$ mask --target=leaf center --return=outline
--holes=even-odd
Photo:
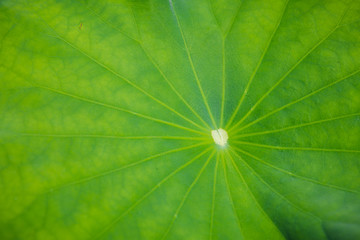
[[[212,130],[211,133],[213,139],[216,144],[223,147],[226,146],[228,138],[228,134],[227,133],[224,129],[220,128],[216,130]]]

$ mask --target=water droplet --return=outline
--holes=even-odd
[[[227,144],[228,136],[227,132],[224,129],[220,128],[216,130],[213,130],[212,129],[211,134],[215,143],[218,145],[222,146],[222,147],[226,145]]]

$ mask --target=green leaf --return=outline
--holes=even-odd
[[[0,239],[299,239],[360,239],[360,0],[196,0],[78,0],[1,0],[0,8]]]

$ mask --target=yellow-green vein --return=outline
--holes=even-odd
[[[53,30],[54,34],[56,34],[56,36],[51,36],[53,37],[60,40],[74,49],[84,56],[92,61],[112,74],[120,79],[124,80],[127,83],[145,95],[170,111],[174,113],[186,121],[199,128],[199,129],[203,129],[203,127],[194,122],[188,118],[162,101],[156,98],[148,92],[140,87],[136,84],[131,81],[127,78],[121,75],[111,68],[107,66],[103,63],[91,56],[87,53],[64,38],[60,36],[60,34],[40,16],[38,15],[36,11],[32,10],[49,28]]]
[[[216,161],[214,171],[213,189],[212,198],[212,203],[210,217],[210,228],[209,239],[212,240],[214,219],[215,206],[216,194],[217,175],[219,161],[220,157],[220,153],[218,152],[216,157]]]
[[[284,109],[289,107],[306,99],[326,89],[335,85],[336,84],[348,79],[353,76],[360,72],[360,69],[357,70],[345,76],[318,89],[306,95],[280,107],[260,117],[253,121],[238,129],[232,132],[235,134],[245,129],[262,120]],[[234,130],[234,127],[233,127],[228,131]]]
[[[340,27],[340,24],[347,10],[345,10],[343,14],[342,14],[334,28],[329,31],[325,36],[305,53],[288,71],[270,88],[267,92],[262,95],[259,99],[250,109],[237,123],[233,125],[229,131],[230,131],[240,125],[259,105],[274,89],[294,71],[297,67],[298,66],[302,63],[304,59],[308,56],[316,49],[326,40]]]
[[[285,150],[304,151],[311,151],[330,152],[336,152],[355,153],[360,153],[360,150],[350,149],[336,149],[328,148],[308,147],[298,147],[280,146],[270,145],[244,141],[239,141],[235,140],[237,141],[232,141],[233,143],[238,144],[248,145],[262,148],[266,148],[280,150]]]
[[[201,176],[203,172],[207,166],[211,159],[215,153],[215,150],[212,151],[212,152],[201,169],[200,170],[196,177],[185,193],[171,220],[170,223],[164,233],[161,238],[161,240],[165,240],[167,237],[178,215],[188,196],[191,191]]]
[[[104,236],[104,234],[112,229],[116,223],[120,221],[120,220],[137,206],[149,196],[156,190],[164,183],[177,173],[179,172],[188,166],[203,155],[208,152],[212,148],[208,148],[202,152],[172,172],[155,185],[151,190],[146,193],[133,204],[127,208],[127,210],[122,213],[112,221],[100,232],[93,238],[95,239],[99,239]]]
[[[287,0],[285,4],[284,5],[282,12],[272,33],[269,39],[261,56],[245,88],[240,100],[231,116],[226,125],[225,128],[227,128],[230,126],[239,110],[247,94],[251,84],[257,73],[269,48],[276,33],[279,27],[284,15],[285,15],[286,9],[288,5],[289,0]]]
[[[204,125],[206,127],[210,129],[204,129],[207,130],[211,129],[210,127],[204,120],[192,107],[176,89],[174,86],[161,69],[151,56],[147,49],[143,46],[143,43],[141,35],[135,16],[134,12],[131,6],[130,7],[132,13],[133,19],[134,22],[137,28],[138,35],[140,38],[140,40],[134,38],[125,33],[117,27],[115,26],[111,23],[101,17],[97,12],[85,5],[90,11],[104,23],[117,31],[130,39],[134,40],[140,47],[153,65],[161,75],[172,90],[179,98],[188,108]]]
[[[221,152],[221,157],[224,173],[224,177],[225,183],[227,190],[227,191],[229,195],[231,205],[237,221],[238,227],[239,225],[240,232],[243,238],[245,238],[244,237],[243,233],[242,228],[238,214],[235,207],[232,195],[228,181],[226,166],[225,160],[224,157],[224,152]]]
[[[205,95],[199,79],[192,59],[191,54],[188,47],[182,28],[178,17],[176,12],[174,4],[172,0],[169,0],[170,4],[170,6],[176,19],[177,24],[183,41],[186,51],[189,62],[195,78],[197,84],[206,108],[210,117],[211,121],[215,128],[217,128],[217,125],[214,118],[209,105],[207,99]]]
[[[307,177],[301,176],[292,172],[286,170],[278,167],[267,162],[261,159],[246,151],[236,147],[233,147],[236,151],[241,152],[246,155],[247,155],[261,163],[269,167],[278,171],[299,179],[315,184],[326,187],[339,190],[348,192],[353,193],[359,194],[359,192],[351,189],[349,189],[331,184],[321,182]]]
[[[268,215],[264,210],[258,201],[249,187],[246,181],[238,168],[238,167],[234,161],[234,160],[229,151],[230,150],[226,150],[227,155],[228,155],[235,170],[238,174],[241,180],[245,185],[245,186],[251,197],[254,201],[257,207],[265,218],[274,225],[274,226],[280,235],[284,237],[282,232],[280,231],[276,225],[271,219]]]
[[[360,116],[360,113],[354,113],[352,114],[347,114],[335,117],[324,119],[318,120],[300,124],[290,126],[282,128],[264,131],[258,132],[252,132],[239,135],[236,136],[232,139],[237,139],[250,136],[263,135],[267,134],[276,133],[280,132],[294,129],[304,127],[310,126],[314,125],[342,119],[349,118],[353,117]]]
[[[41,194],[49,193],[60,190],[62,188],[83,183],[97,179],[101,177],[105,177],[118,172],[125,169],[136,166],[140,164],[144,163],[157,158],[171,154],[176,153],[190,149],[196,148],[207,144],[206,142],[202,142],[202,143],[195,144],[179,148],[177,148],[163,152],[152,155],[142,160],[127,164],[123,166],[113,169],[109,170],[93,175],[76,180],[60,184],[61,185],[54,186],[46,190]]]
[[[268,182],[263,179],[255,169],[248,164],[246,160],[241,157],[234,149],[230,148],[230,149],[234,154],[238,156],[238,157],[251,172],[264,184],[273,192],[286,202],[291,206],[299,211],[316,219],[320,224],[322,221],[319,217],[310,212],[306,211],[297,205],[292,202],[282,194],[280,193],[271,186]]]

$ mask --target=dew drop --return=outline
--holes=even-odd
[[[224,129],[220,128],[219,129],[211,131],[211,134],[215,143],[218,145],[223,147],[224,146],[227,144],[228,136],[227,132]]]

